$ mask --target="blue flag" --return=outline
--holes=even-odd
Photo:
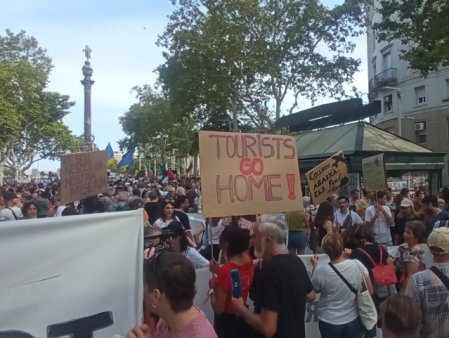
[[[106,150],[107,155],[107,159],[109,160],[113,158],[114,153],[112,148],[109,142],[108,144],[105,150]]]
[[[132,166],[133,164],[133,151],[129,150],[128,152],[123,155],[121,160],[118,165],[118,168],[120,168],[128,166]]]

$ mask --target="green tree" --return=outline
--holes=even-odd
[[[174,113],[168,100],[161,95],[157,93],[149,86],[145,85],[144,87],[134,87],[138,102],[132,105],[128,111],[120,119],[123,131],[128,136],[119,142],[121,148],[134,149],[139,149],[139,153],[143,155],[144,162],[147,163],[149,160],[162,159],[165,164],[168,156],[172,155],[175,149],[177,156],[188,156],[191,152],[195,127],[195,121],[191,118],[187,116],[180,116]]]
[[[0,164],[12,169],[17,175],[21,171],[29,169],[34,162],[44,158],[55,159],[67,151],[79,150],[79,138],[75,137],[63,123],[62,118],[67,114],[74,103],[69,101],[69,97],[55,92],[50,92],[45,90],[48,83],[48,77],[52,68],[51,59],[46,55],[46,51],[40,47],[36,39],[26,35],[25,31],[15,34],[8,30],[5,36],[0,36],[0,120],[6,127],[2,129],[2,136],[0,140]]]
[[[176,7],[165,31],[158,41],[158,45],[168,49],[164,54],[166,62],[158,68],[162,88],[168,95],[174,109],[182,114],[193,114],[205,126],[216,126],[220,129],[227,128],[227,122],[236,114],[241,122],[252,125],[257,128],[273,128],[276,120],[285,112],[293,113],[302,97],[314,101],[320,96],[345,97],[344,83],[350,82],[360,63],[349,55],[355,48],[350,38],[363,33],[364,10],[359,1],[349,0],[331,9],[321,4],[319,0],[181,0],[173,2]]]
[[[382,0],[377,10],[382,15],[383,21],[373,25],[379,41],[385,41],[400,40],[404,46],[401,52],[401,57],[409,63],[411,68],[418,70],[425,76],[431,71],[435,71],[442,66],[449,66],[449,2],[445,0]]]

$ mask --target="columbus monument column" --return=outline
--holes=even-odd
[[[91,78],[93,71],[90,62],[91,54],[92,50],[86,45],[85,49],[83,51],[85,55],[86,59],[85,63],[82,68],[84,79],[80,81],[84,87],[84,135],[85,151],[92,151],[94,143],[92,134],[91,129],[91,88],[94,82]]]

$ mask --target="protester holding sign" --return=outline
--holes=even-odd
[[[180,254],[172,251],[163,251],[144,262],[144,280],[145,284],[144,299],[146,311],[156,314],[160,319],[153,335],[150,331],[150,328],[145,324],[136,327],[129,332],[127,338],[217,338],[216,333],[203,312],[197,307],[193,305],[193,301],[195,294],[195,283],[196,275],[195,270],[191,262],[187,258]]]
[[[254,299],[254,313],[247,308],[243,302],[242,298],[232,300],[237,313],[252,327],[260,333],[255,337],[298,338],[305,337],[305,324],[304,320],[306,300],[313,301],[315,294],[304,264],[298,256],[288,254],[286,243],[288,227],[285,221],[275,216],[263,216],[260,221],[255,225],[253,239],[256,256],[263,259],[262,269],[256,271],[252,292]]]
[[[352,226],[359,225],[363,224],[363,222],[359,215],[355,212],[349,209],[349,200],[346,196],[341,195],[337,199],[338,208],[336,208],[334,221],[335,227],[341,231],[345,231]]]
[[[390,228],[394,226],[394,220],[392,216],[390,208],[386,206],[386,196],[384,191],[378,191],[376,195],[376,204],[371,206],[366,209],[365,217],[365,221],[369,224],[374,234],[375,239],[378,243],[389,246],[393,246]]]

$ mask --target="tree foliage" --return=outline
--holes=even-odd
[[[449,66],[449,2],[446,0],[382,0],[378,9],[383,18],[382,22],[376,23],[372,26],[376,30],[379,41],[391,41],[397,39],[401,41],[406,47],[401,52],[401,57],[405,60],[409,62],[411,68],[421,71],[422,75],[427,75],[430,71],[434,71],[443,66]]]
[[[156,92],[149,85],[134,88],[138,102],[132,105],[129,109],[120,119],[123,131],[128,136],[119,142],[121,148],[134,149],[139,149],[139,153],[144,155],[146,159],[164,159],[173,154],[174,149],[179,156],[195,155],[198,151],[192,146],[195,135],[195,121],[190,117],[177,115],[171,108],[170,102],[164,97]]]
[[[341,5],[329,8],[314,0],[174,0],[175,9],[163,35],[159,36],[158,44],[168,50],[163,54],[166,60],[158,69],[163,90],[168,94],[174,109],[182,114],[194,114],[205,127],[212,125],[223,129],[233,114],[238,114],[239,120],[259,128],[272,128],[275,121],[285,112],[293,113],[302,97],[314,101],[320,96],[341,97],[345,95],[343,84],[351,81],[361,62],[350,55],[354,48],[351,38],[363,32],[364,12],[362,5],[357,0],[347,0]]]
[[[74,103],[69,101],[69,97],[55,92],[50,92],[45,90],[48,83],[48,79],[52,66],[51,60],[40,46],[34,37],[27,36],[24,30],[16,35],[7,29],[5,36],[0,36],[0,121],[2,125],[2,135],[0,139],[1,162],[16,171],[29,169],[32,163],[44,158],[55,159],[62,153],[79,149],[79,141],[62,122],[62,118],[67,114]]]

